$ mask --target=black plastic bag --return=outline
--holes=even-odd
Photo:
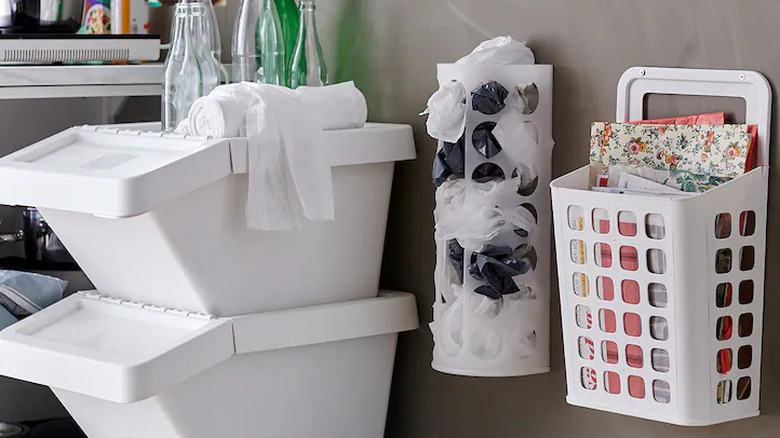
[[[502,298],[502,295],[493,289],[491,286],[484,285],[475,289],[475,293],[482,295],[495,300],[498,300]]]
[[[455,143],[444,142],[440,153],[443,152],[443,158],[453,175],[457,178],[465,178],[465,137],[462,137]]]
[[[524,274],[535,268],[537,263],[535,248],[523,244],[514,250],[510,247],[498,247],[487,245],[480,251],[472,254],[469,266],[469,273],[475,280],[482,281],[488,284],[477,288],[474,292],[497,300],[504,295],[508,295],[521,291],[512,277]]]
[[[451,176],[458,178],[465,178],[465,140],[462,136],[456,143],[443,142],[442,146],[437,153],[434,159],[432,176],[436,187],[438,187],[446,181]]]
[[[476,127],[472,134],[472,143],[474,148],[482,155],[486,158],[490,159],[502,151],[502,148],[493,134],[493,131],[497,124],[493,122],[483,122]]]
[[[442,185],[452,174],[443,157],[441,151],[434,156],[434,160],[432,170],[432,175],[435,186],[438,187]]]
[[[472,180],[473,180],[479,183],[484,183],[495,180],[501,180],[505,179],[505,175],[501,167],[493,163],[483,163],[476,167],[472,175]]]
[[[495,81],[490,81],[471,91],[472,101],[472,109],[486,115],[495,115],[506,107],[505,101],[509,94],[508,90],[502,85]]]
[[[457,273],[460,285],[464,284],[463,283],[464,259],[464,249],[455,238],[448,241],[448,246],[450,263]]]

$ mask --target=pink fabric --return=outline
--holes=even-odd
[[[616,373],[611,371],[605,372],[605,386],[608,393],[613,394],[620,394],[621,390],[620,385],[620,376]]]
[[[597,232],[601,234],[608,234],[610,229],[610,223],[608,218],[606,219],[599,219],[595,220],[596,222]]]
[[[625,333],[629,336],[636,337],[640,337],[642,333],[641,322],[641,318],[638,314],[632,313],[624,313],[624,325]]]
[[[603,331],[607,333],[616,333],[616,317],[615,313],[611,310],[607,309],[602,309],[600,312],[600,320],[601,326]]]
[[[715,113],[711,113],[687,116],[674,117],[670,118],[645,120],[632,122],[628,123],[643,124],[676,125],[725,125],[725,112],[717,112]]]
[[[640,291],[639,285],[636,281],[632,280],[623,280],[621,284],[623,301],[628,304],[639,304],[640,298]]]
[[[758,125],[748,125],[748,132],[751,136],[751,139],[746,160],[746,172],[752,170],[758,166],[757,142],[758,136]]]
[[[645,386],[643,377],[631,375],[628,379],[628,383],[629,393],[632,397],[639,399],[645,399]]]
[[[635,368],[643,368],[643,351],[641,347],[637,345],[626,345],[626,360],[629,366]]]
[[[613,280],[609,277],[599,277],[598,281],[600,281],[600,290],[601,294],[600,298],[605,301],[612,301],[614,298],[614,285]]]
[[[633,247],[627,246],[622,246],[620,249],[620,262],[621,268],[627,271],[638,271],[638,256],[637,249]],[[634,228],[637,225],[633,224]]]
[[[597,265],[601,267],[608,268],[612,267],[612,257],[611,248],[608,244],[604,243],[598,243],[597,246],[598,255],[599,257]]]
[[[632,222],[624,222],[618,221],[618,229],[621,235],[632,237],[632,236],[636,236],[637,232],[637,228],[636,223]]]
[[[604,341],[602,347],[604,349],[603,354],[603,360],[610,364],[617,364],[619,360],[618,346],[615,342],[611,341]]]

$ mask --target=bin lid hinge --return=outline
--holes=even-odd
[[[140,302],[121,299],[102,294],[96,291],[81,291],[76,293],[85,298],[98,301],[141,309],[159,313],[164,313],[173,315],[193,318],[206,321],[217,319],[215,315],[197,312],[191,312],[186,310],[144,303]]]

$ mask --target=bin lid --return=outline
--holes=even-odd
[[[86,126],[69,129],[0,159],[0,204],[29,206],[79,212],[111,217],[128,217],[146,212],[166,201],[170,200],[231,174],[229,142],[225,140],[210,140],[198,137],[188,137],[130,130]]]
[[[0,204],[38,207],[84,213],[107,217],[129,217],[143,214],[165,203],[233,174],[246,173],[248,152],[246,138],[214,139],[153,132],[154,125],[132,125],[88,126],[69,129],[0,159]],[[395,161],[416,158],[411,128],[405,125],[368,124],[362,129],[326,131],[324,140],[331,166],[338,166]]]
[[[151,397],[231,357],[235,352],[232,327],[230,321],[207,315],[140,304],[111,298],[92,292],[79,292],[15,324],[0,332],[0,374],[15,378],[119,403],[131,403]]]

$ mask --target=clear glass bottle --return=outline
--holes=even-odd
[[[206,39],[206,27],[209,19],[204,3],[181,1],[175,7],[172,43],[164,65],[163,131],[172,131],[186,118],[190,108],[197,98],[209,94],[219,83],[219,64],[209,50],[210,46]]]
[[[299,17],[298,6],[294,0],[276,0],[276,5],[282,29],[285,53],[286,85],[290,87],[291,69],[289,68],[296,45],[299,26]]]
[[[284,54],[283,33],[274,0],[242,0],[235,23],[233,38],[233,82],[246,81],[280,85],[285,85],[286,71],[284,60]]]
[[[181,2],[192,3],[203,3],[208,19],[205,24],[204,29],[204,33],[209,44],[208,50],[212,53],[220,67],[219,74],[220,72],[219,84],[224,84],[229,82],[229,74],[227,70],[222,64],[221,59],[222,51],[218,20],[213,4],[212,0],[181,0]],[[174,35],[175,27],[171,27],[171,43],[174,39]]]
[[[210,43],[210,50],[219,65],[219,84],[225,84],[229,82],[229,73],[222,63],[222,55],[221,38],[217,16],[213,5],[212,0],[198,0],[203,2],[206,8],[206,12],[208,16],[207,38]]]
[[[299,30],[296,45],[290,65],[291,75],[290,87],[295,88],[302,85],[315,86],[320,86],[329,84],[328,73],[322,49],[318,37],[315,18],[316,6],[314,0],[300,0],[300,18]]]

